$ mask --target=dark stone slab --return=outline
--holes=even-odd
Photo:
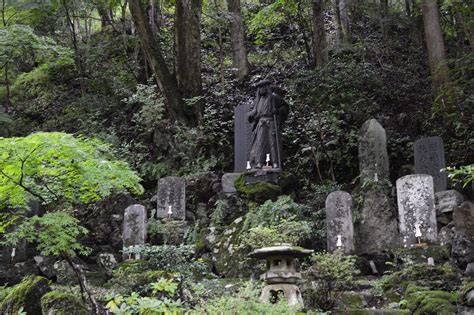
[[[158,182],[157,205],[157,218],[166,218],[170,217],[174,219],[185,220],[186,210],[186,182],[184,178],[171,176],[162,178]],[[168,213],[171,205],[171,217]]]
[[[131,246],[138,245],[144,245],[146,238],[146,232],[147,216],[145,207],[139,204],[135,204],[130,206],[126,208],[124,213],[123,230],[122,236],[123,240],[123,248],[127,248]]]
[[[424,174],[431,175],[433,178],[435,192],[447,190],[447,177],[445,172],[440,170],[446,167],[445,162],[445,156],[443,142],[440,137],[429,137],[417,140],[414,144],[414,156],[415,170],[416,174]]]
[[[352,218],[352,199],[349,193],[342,191],[337,191],[330,193],[326,199],[326,212],[327,234],[327,250],[331,252],[335,251],[338,247],[337,245],[338,237],[340,237],[343,252],[348,254],[354,252],[354,234]]]
[[[247,114],[249,109],[249,105],[242,105],[235,107],[234,112],[234,173],[240,173],[246,171],[247,162],[250,158],[250,153],[252,137],[251,125],[248,121]]]

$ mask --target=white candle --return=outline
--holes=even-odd
[[[422,234],[420,228],[420,224],[415,224],[415,237],[417,237],[417,238],[422,236]]]
[[[337,248],[341,248],[342,246],[342,237],[341,235],[337,235],[337,241],[336,246]]]
[[[246,169],[249,170],[251,169],[250,161],[247,161],[247,164]]]
[[[171,204],[168,208],[168,214],[171,215],[172,213],[172,208]]]
[[[376,172],[375,174],[374,178],[375,176],[374,181],[377,182],[378,182],[378,175]]]
[[[270,160],[270,154],[266,154],[266,162],[269,162]]]

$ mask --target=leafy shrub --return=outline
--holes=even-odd
[[[0,150],[4,153],[0,157],[0,207],[23,208],[28,208],[28,202],[34,200],[40,201],[44,205],[65,205],[77,203],[88,203],[100,200],[114,192],[125,192],[129,190],[136,193],[142,193],[143,189],[139,183],[140,179],[129,167],[127,163],[113,158],[111,147],[97,139],[89,139],[58,132],[49,133],[39,132],[26,137],[0,138]]]
[[[205,264],[199,260],[194,259],[194,246],[188,245],[181,245],[177,246],[173,245],[169,245],[151,246],[147,245],[139,246],[138,245],[123,250],[125,254],[138,254],[146,260],[149,269],[156,270],[160,270],[170,272],[176,272],[181,274],[190,276],[197,275],[201,275],[207,273],[207,268]]]
[[[356,256],[347,256],[341,251],[336,251],[332,253],[323,252],[314,254],[311,258],[312,265],[308,270],[308,274],[312,282],[312,287],[304,294],[309,305],[316,306],[325,311],[333,309],[336,304],[340,291],[346,289],[352,284],[353,276],[359,273],[355,266]]]
[[[206,301],[195,309],[191,314],[201,314],[205,313],[210,314],[257,314],[296,314],[297,312],[296,308],[289,307],[284,299],[275,304],[263,303],[259,300],[259,297],[261,289],[261,285],[259,282],[249,281],[237,294],[228,294]]]

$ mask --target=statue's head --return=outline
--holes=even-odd
[[[271,88],[272,82],[269,80],[263,80],[258,82],[257,82],[256,86],[258,90],[258,94],[263,96],[266,95],[271,94]]]

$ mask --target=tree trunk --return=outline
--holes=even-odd
[[[201,60],[200,51],[201,47],[200,32],[200,22],[202,6],[202,0],[176,0],[175,19],[175,35],[176,75],[179,88],[183,91],[183,95],[189,98],[202,94],[201,71]]]
[[[88,286],[87,283],[86,277],[85,277],[81,267],[75,264],[70,256],[66,254],[63,254],[63,256],[75,273],[80,287],[81,293],[86,294],[92,307],[92,314],[96,315],[97,314],[101,314],[101,308],[100,306],[95,299]]]
[[[350,30],[349,9],[349,1],[351,0],[339,0],[338,3],[339,14],[340,18],[341,34],[342,41],[345,43],[350,43]]]
[[[233,55],[233,67],[237,69],[237,77],[242,80],[250,71],[250,65],[247,56],[247,52],[245,44],[245,36],[243,22],[241,14],[240,0],[227,0],[227,4],[229,12],[231,16],[231,31],[230,29],[232,47]]]
[[[132,0],[128,2],[133,21],[148,62],[155,76],[159,88],[165,99],[169,118],[173,121],[179,121],[183,123],[189,123],[186,118],[182,97],[177,84],[168,69],[159,44],[153,35],[151,28],[140,4],[141,0]]]
[[[449,71],[448,67],[445,47],[440,24],[438,6],[436,0],[424,0],[422,4],[422,12],[424,25],[424,29],[426,41],[433,86],[435,95],[438,95],[441,90],[449,81]]]
[[[380,17],[382,33],[382,37],[385,42],[388,38],[388,26],[387,28],[388,20],[388,15],[389,1],[387,0],[380,0]]]
[[[314,64],[316,68],[322,67],[327,61],[326,39],[326,35],[324,21],[324,0],[312,0],[312,10],[313,18],[312,16],[313,26],[313,39],[312,43]]]

